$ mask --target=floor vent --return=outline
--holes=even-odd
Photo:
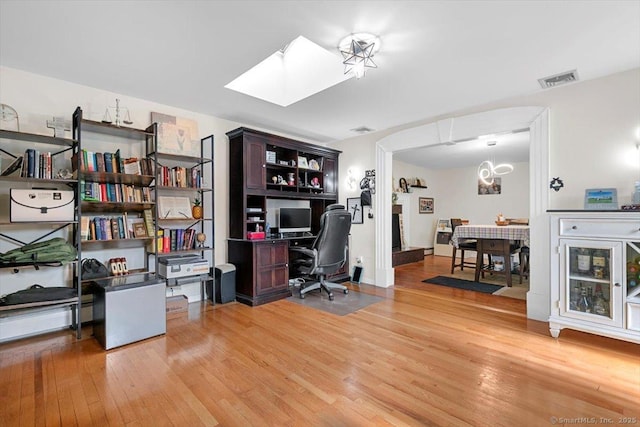
[[[539,79],[538,81],[543,89],[554,87],[564,84],[574,82],[578,80],[577,70],[570,70],[572,71],[565,72],[558,74]]]

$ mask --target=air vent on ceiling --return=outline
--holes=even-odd
[[[539,79],[538,80],[542,88],[549,88],[572,82],[577,81],[578,79],[577,70],[570,70],[572,71],[565,72],[558,74]]]
[[[365,126],[360,126],[362,127],[359,127],[351,129],[350,130],[357,133],[366,133],[374,131],[374,129],[369,128]]]

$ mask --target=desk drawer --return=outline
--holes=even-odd
[[[626,220],[618,219],[614,220],[598,219],[560,219],[560,236],[600,238],[640,239],[640,220]]]

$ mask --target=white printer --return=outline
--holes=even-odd
[[[208,277],[209,273],[209,261],[197,255],[176,255],[159,258],[159,276],[168,280],[168,285],[172,286],[189,281],[198,280]]]

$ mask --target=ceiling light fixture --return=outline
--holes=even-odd
[[[358,33],[352,34],[344,38],[339,44],[339,49],[342,54],[344,59],[343,64],[345,65],[344,74],[352,73],[358,79],[364,76],[367,68],[378,68],[372,58],[379,50],[380,44],[378,37],[367,33]]]
[[[505,175],[511,173],[514,169],[513,165],[506,163],[495,165],[495,159],[482,161],[478,168],[478,177],[483,184],[488,185],[492,185],[494,181],[497,176]],[[498,143],[495,141],[488,141],[486,146],[493,147]]]

